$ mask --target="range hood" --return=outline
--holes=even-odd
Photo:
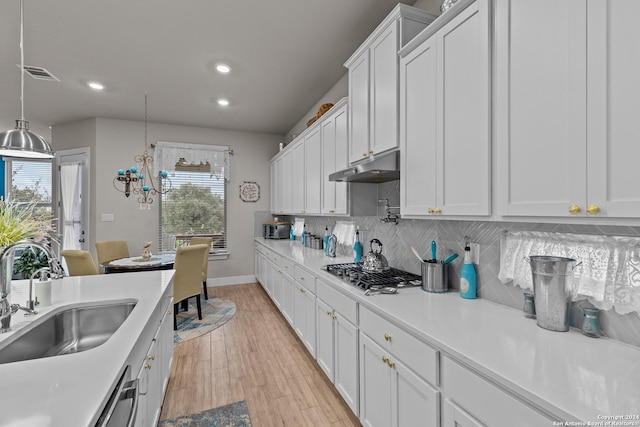
[[[355,182],[378,183],[400,179],[399,164],[399,151],[394,152],[382,155],[378,157],[371,158],[364,162],[329,175],[329,181],[346,182]]]

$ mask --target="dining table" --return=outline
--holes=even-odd
[[[117,259],[100,264],[106,274],[160,270],[165,270],[174,269],[175,253],[166,253],[162,254],[152,255],[147,259],[138,256]]]

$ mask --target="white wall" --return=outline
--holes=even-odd
[[[111,239],[126,239],[129,243],[129,249],[132,256],[142,252],[143,241],[158,242],[158,223],[157,198],[149,211],[139,209],[133,195],[127,198],[113,187],[113,180],[118,169],[134,166],[133,158],[144,151],[144,122],[98,118],[90,120],[95,122],[95,142],[89,142],[91,132],[87,132],[87,120],[54,127],[55,144],[59,142],[60,149],[65,149],[90,146],[92,155],[91,166],[91,222],[96,225],[91,228],[91,247],[95,241]],[[228,185],[228,243],[230,255],[228,260],[210,261],[209,277],[233,277],[254,274],[253,251],[254,211],[269,211],[270,190],[269,159],[278,151],[278,143],[282,141],[282,135],[263,134],[153,123],[148,123],[148,140],[150,144],[156,141],[166,141],[229,146],[234,152],[231,161],[231,179]],[[243,203],[238,196],[239,186],[243,181],[256,181],[261,187],[261,197],[257,203]],[[113,213],[114,222],[101,222],[102,213]]]

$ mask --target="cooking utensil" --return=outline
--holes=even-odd
[[[414,247],[412,247],[410,248],[414,255],[419,259],[421,263],[424,263],[424,261],[417,251]]]
[[[454,253],[444,260],[443,264],[448,264],[454,260],[458,257],[458,254],[456,253]]]
[[[371,272],[380,273],[390,268],[387,260],[382,254],[382,244],[380,240],[374,238],[370,242],[370,250],[363,258],[363,270],[367,272]],[[375,252],[373,246],[375,244],[379,245],[379,249]]]
[[[434,239],[431,243],[431,246],[432,260],[436,261],[437,259],[436,243]]]

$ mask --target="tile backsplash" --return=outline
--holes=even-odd
[[[352,217],[346,218],[305,216],[306,229],[311,233],[323,236],[326,225],[331,231],[337,220],[354,220],[360,229],[365,253],[369,250],[368,243],[372,238],[377,238],[383,242],[383,253],[393,267],[420,274],[420,265],[409,249],[414,246],[425,258],[430,257],[430,241],[436,240],[438,247],[438,258],[443,258],[454,252],[462,255],[451,264],[449,275],[451,288],[459,289],[459,276],[464,248],[464,236],[469,236],[471,242],[480,244],[480,261],[477,266],[478,286],[478,297],[521,310],[524,301],[522,290],[510,283],[504,284],[497,278],[500,267],[500,234],[502,230],[521,231],[519,230],[626,236],[640,236],[640,227],[580,225],[479,221],[435,220],[416,220],[400,219],[398,224],[384,223],[378,218],[384,215],[380,211],[378,217]],[[640,315],[633,313],[621,315],[611,310],[600,312],[600,320],[603,334],[608,337],[640,348]],[[587,301],[573,303],[571,313],[571,325],[579,328],[582,324],[582,308],[590,306]],[[398,206],[397,201],[391,201],[390,206]]]

